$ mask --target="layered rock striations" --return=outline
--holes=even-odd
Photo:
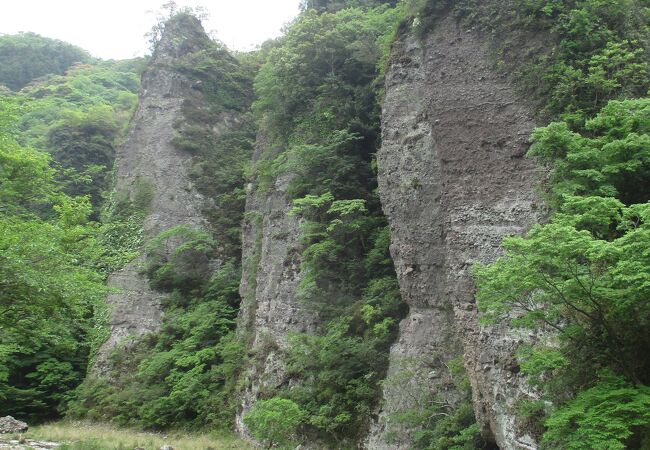
[[[177,133],[175,127],[183,118],[183,102],[190,100],[197,104],[205,103],[204,95],[189,78],[181,73],[176,66],[182,57],[208,48],[211,42],[196,18],[185,14],[175,16],[166,23],[164,31],[143,77],[139,103],[124,143],[117,151],[114,197],[133,203],[146,201],[146,214],[143,225],[144,245],[161,232],[178,225],[186,225],[199,230],[208,229],[209,225],[202,212],[205,199],[193,185],[189,175],[193,155],[174,146],[172,142]],[[135,342],[139,336],[159,330],[162,319],[161,300],[165,294],[153,290],[143,272],[144,256],[141,255],[110,276],[108,283],[116,291],[108,296],[110,335],[99,351],[94,368],[96,374],[106,373],[110,368],[109,355],[116,346]]]
[[[391,248],[404,300],[409,304],[410,314],[401,324],[398,340],[391,349],[389,375],[385,385],[383,407],[366,443],[369,449],[409,448],[408,431],[394,422],[396,413],[419,407],[418,402],[428,394],[453,405],[458,395],[448,381],[450,361],[462,355],[472,385],[474,408],[484,435],[504,449],[536,449],[533,440],[514,418],[514,406],[521,398],[532,395],[519,371],[514,354],[518,344],[531,337],[507,328],[479,325],[471,273],[472,263],[492,261],[501,254],[500,243],[505,236],[523,233],[544,215],[542,203],[534,191],[540,177],[531,161],[524,159],[529,136],[534,126],[531,112],[517,96],[507,75],[495,70],[488,58],[489,50],[481,34],[465,29],[451,18],[442,18],[425,38],[406,35],[395,43],[386,79],[386,95],[383,106],[382,129],[383,144],[378,156],[380,194],[384,211],[390,222]]]

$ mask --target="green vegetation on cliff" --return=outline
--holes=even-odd
[[[121,354],[118,346],[112,359],[112,371],[107,379],[90,379],[79,388],[76,400],[69,405],[68,416],[114,421],[119,424],[157,429],[180,428],[230,428],[235,415],[239,372],[244,362],[245,346],[234,339],[233,332],[240,302],[238,288],[241,275],[241,236],[240,225],[244,211],[244,172],[252,156],[255,128],[249,111],[252,98],[252,74],[220,44],[210,41],[195,18],[183,11],[175,13],[167,21],[184,34],[171,38],[194,50],[177,57],[172,68],[177,74],[185,76],[198,95],[183,99],[182,119],[173,125],[177,132],[172,143],[177,149],[192,156],[189,174],[196,188],[206,199],[202,214],[210,222],[207,231],[199,231],[185,224],[165,230],[144,244],[144,268],[151,288],[166,295],[163,302],[164,320],[160,331],[144,337],[135,347]],[[119,216],[132,214],[128,204],[114,209]]]
[[[0,217],[2,231],[0,315],[0,407],[5,413],[32,419],[52,418],[62,414],[74,388],[85,378],[89,359],[103,338],[101,324],[106,314],[103,298],[107,291],[104,285],[105,267],[113,265],[104,256],[117,253],[110,240],[104,238],[110,227],[96,223],[107,188],[114,155],[114,147],[125,129],[135,105],[139,84],[136,61],[106,62],[69,67],[73,62],[90,60],[86,53],[69,45],[30,34],[0,37],[0,51],[5,59],[1,74],[18,83],[16,76],[42,77],[16,95],[5,93],[0,99],[0,154]],[[32,80],[28,78],[19,82],[24,84]]]
[[[586,122],[584,134],[571,132],[563,121],[535,131],[530,155],[551,166],[550,188],[556,211],[548,224],[535,226],[526,238],[516,237],[505,240],[506,257],[489,266],[476,268],[479,305],[486,317],[495,320],[514,313],[512,322],[520,326],[547,329],[555,336],[531,348],[521,348],[522,368],[554,403],[554,409],[540,404],[534,414],[548,417],[544,424],[544,444],[548,448],[640,448],[641,442],[647,442],[650,419],[646,412],[649,401],[650,345],[647,330],[650,325],[650,306],[647,300],[650,271],[649,193],[646,188],[650,167],[650,101],[644,99],[612,101],[594,118]]]
[[[124,134],[136,104],[140,85],[139,74],[142,64],[141,59],[117,62],[102,62],[91,65],[81,65],[70,69],[65,76],[54,75],[22,90],[28,108],[19,123],[21,143],[47,151],[60,168],[57,177],[70,195],[88,195],[94,208],[93,218],[98,219],[107,191],[111,186],[111,175],[115,154],[115,148]]]
[[[380,393],[380,384],[388,366],[388,350],[396,335],[398,323],[404,312],[391,259],[388,252],[389,234],[377,196],[373,157],[379,146],[379,68],[382,57],[402,15],[402,9],[370,2],[364,7],[341,8],[321,1],[323,7],[307,8],[291,26],[260,69],[255,82],[257,97],[253,108],[266,139],[263,151],[253,170],[255,189],[265,191],[279,175],[290,174],[291,178],[287,193],[295,205],[290,213],[302,219],[301,281],[297,295],[306,308],[319,314],[321,324],[316,334],[297,334],[290,337],[290,348],[286,357],[292,387],[264,393],[266,397],[284,397],[296,403],[303,412],[302,431],[339,446],[349,445],[362,436],[368,425]]]
[[[199,49],[180,56],[172,69],[189,80],[193,94],[184,102],[173,145],[192,156],[189,172],[193,185],[205,199],[209,229],[201,232],[181,224],[143,243],[142,225],[152,198],[151,186],[139,179],[134,198],[110,192],[115,152],[135,107],[143,61],[92,61],[83,50],[31,34],[0,36],[0,82],[21,93],[4,92],[0,98],[0,411],[28,419],[45,419],[61,414],[153,429],[230,427],[240,402],[249,342],[234,333],[240,303],[241,233],[247,176],[254,194],[264,195],[281,178],[290,179],[286,195],[293,205],[290,214],[300,219],[300,282],[297,294],[304,307],[320,318],[316,332],[291,334],[282,355],[290,382],[258,392],[260,400],[242,419],[253,435],[269,445],[286,446],[296,434],[339,448],[354,447],[364,435],[377,409],[391,345],[405,311],[389,251],[390,233],[378,198],[374,155],[380,144],[380,96],[389,47],[396,33],[414,31],[423,38],[443,14],[452,13],[464,26],[477,28],[492,45],[494,66],[511,74],[521,92],[534,101],[541,121],[553,122],[533,132],[530,154],[550,171],[542,191],[554,211],[547,223],[504,242],[505,255],[492,265],[475,267],[478,304],[484,320],[551,332],[542,341],[518,349],[519,367],[541,396],[518,405],[520,424],[536,433],[544,449],[645,448],[650,444],[650,357],[648,287],[650,276],[650,103],[649,99],[650,5],[646,0],[494,0],[407,0],[304,0],[299,17],[287,27],[286,34],[253,54],[236,57],[206,36]],[[162,330],[145,337],[126,353],[115,352],[109,380],[84,379],[92,354],[103,337],[105,278],[141,253],[150,286],[165,295]],[[459,360],[449,368],[447,387],[460,395],[453,405],[434,395],[422,400],[428,406],[395,419],[415,428],[413,448],[440,449],[483,448],[472,408],[470,386]],[[250,168],[255,133],[260,130],[259,157]],[[171,18],[199,26],[184,10]]]
[[[649,390],[650,348],[647,330],[650,323],[650,307],[647,301],[647,280],[650,273],[648,221],[650,169],[650,109],[647,96],[650,85],[650,15],[646,1],[585,1],[521,3],[509,17],[503,9],[490,10],[497,25],[490,25],[484,17],[470,16],[470,20],[490,30],[499,30],[499,23],[533,33],[548,32],[552,48],[537,52],[518,75],[521,89],[530,91],[537,83],[543,115],[558,120],[534,131],[529,155],[550,169],[550,176],[543,189],[554,212],[547,224],[535,226],[526,236],[505,239],[506,256],[489,266],[476,266],[477,298],[486,321],[506,320],[517,326],[546,330],[549,336],[531,347],[522,347],[519,352],[521,369],[544,396],[520,404],[521,419],[540,435],[543,449],[645,448],[650,441]]]

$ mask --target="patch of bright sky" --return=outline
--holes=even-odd
[[[34,32],[47,37],[59,39],[71,43],[87,50],[94,56],[106,59],[123,59],[143,55],[148,52],[147,40],[144,36],[156,22],[165,0],[3,0],[0,18],[0,33],[13,34],[22,31]],[[248,51],[270,38],[279,36],[284,25],[292,20],[298,13],[300,0],[198,0],[194,1],[176,0],[178,6],[201,6],[209,12],[209,18],[202,23],[208,32],[234,50]]]

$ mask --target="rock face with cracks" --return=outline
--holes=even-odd
[[[525,159],[529,136],[534,126],[531,112],[517,96],[507,75],[497,71],[489,61],[485,40],[477,32],[465,30],[452,18],[442,18],[425,38],[403,36],[394,46],[386,81],[386,91],[382,119],[382,148],[378,155],[379,183],[382,205],[389,220],[391,232],[391,251],[398,275],[402,295],[411,310],[400,326],[399,338],[391,349],[389,374],[384,389],[383,406],[379,418],[373,425],[365,446],[374,449],[409,448],[409,430],[393,422],[395,414],[414,408],[425,395],[436,395],[453,404],[459,394],[444,381],[449,361],[462,355],[472,385],[474,409],[484,436],[504,449],[535,449],[537,444],[515,419],[514,406],[520,399],[532,395],[519,370],[514,354],[518,344],[533,337],[505,327],[483,326],[478,322],[471,271],[473,262],[491,262],[501,254],[500,243],[504,237],[523,233],[545,215],[541,201],[534,192],[540,175],[530,160]],[[408,379],[399,381],[408,372]]]
[[[300,256],[302,252],[298,217],[288,215],[292,204],[286,193],[291,179],[290,173],[279,177],[266,189],[248,185],[245,220],[243,226],[243,274],[240,286],[241,304],[238,323],[238,337],[248,342],[253,359],[245,375],[245,386],[239,411],[236,420],[237,429],[243,435],[248,435],[242,418],[257,400],[261,390],[278,387],[288,382],[283,354],[287,347],[287,335],[292,332],[307,332],[315,330],[318,318],[300,303],[297,297],[297,290],[300,279]],[[263,131],[258,134],[254,162],[258,159],[266,144]]]
[[[148,67],[142,77],[142,84],[138,107],[132,120],[130,130],[124,143],[117,152],[115,196],[135,201],[144,189],[149,192],[150,199],[143,228],[145,242],[171,227],[185,224],[195,229],[207,229],[208,223],[202,214],[203,198],[193,185],[188,174],[193,155],[175,147],[172,142],[176,132],[173,126],[184,117],[182,111],[183,102],[189,99],[201,103],[204,95],[192,86],[192,82],[174,67],[182,56],[207,48],[211,43],[197,19],[188,15],[178,15],[168,21]],[[108,356],[117,345],[127,347],[144,334],[157,331],[162,323],[161,299],[165,295],[150,288],[146,275],[141,272],[145,257],[140,256],[119,271],[110,275],[108,285],[118,290],[108,296],[110,336],[100,349],[93,370],[96,375],[106,374],[112,368]]]
[[[536,449],[536,443],[514,416],[517,401],[534,395],[519,370],[514,353],[519,344],[536,337],[504,326],[479,325],[470,270],[474,262],[491,262],[500,255],[503,237],[523,233],[533,224],[543,219],[546,213],[534,191],[541,174],[525,156],[534,124],[530,108],[516,95],[508,76],[494,69],[484,38],[478,32],[465,30],[450,18],[441,18],[429,35],[421,39],[407,33],[395,43],[387,74],[382,119],[382,148],[378,155],[379,183],[382,205],[390,224],[392,252],[403,298],[409,304],[409,314],[400,325],[399,337],[391,349],[389,370],[378,419],[373,422],[364,446],[370,449],[410,449],[410,429],[394,422],[395,414],[423,406],[419,402],[433,395],[453,405],[461,396],[449,382],[449,363],[461,357],[472,385],[474,410],[484,436],[503,449]],[[252,360],[245,372],[241,406],[237,418],[237,430],[246,435],[242,417],[265,391],[289,384],[284,359],[289,333],[315,331],[319,318],[297,299],[301,249],[299,219],[288,214],[292,204],[287,193],[292,174],[283,174],[264,187],[255,181],[248,186],[243,234],[241,302],[237,332],[239,339],[246,342]],[[117,157],[116,194],[134,201],[143,185],[152,192],[144,224],[145,242],[172,226],[187,225],[196,229],[208,229],[203,200],[187,175],[193,156],[173,146],[174,124],[181,120],[183,101],[202,102],[202,92],[174,67],[179,57],[202,49],[209,41],[198,23],[186,18],[169,22],[143,79],[140,101],[128,136]],[[96,375],[108,374],[111,367],[109,356],[112,350],[160,327],[162,319],[161,294],[152,290],[141,268],[142,256],[109,277],[109,284],[119,290],[109,296],[111,335],[99,352],[94,369]],[[267,146],[263,129],[258,137],[254,163]],[[225,127],[215,123],[216,134]]]

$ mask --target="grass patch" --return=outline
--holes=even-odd
[[[194,450],[253,449],[250,445],[232,435],[221,433],[191,434],[180,431],[165,433],[157,433],[116,427],[112,425],[73,421],[69,422],[64,421],[33,427],[24,436],[29,439],[54,441],[66,443],[59,450],[114,450],[118,449],[131,450],[138,448],[146,450],[157,450],[164,445],[168,445],[177,450]]]

